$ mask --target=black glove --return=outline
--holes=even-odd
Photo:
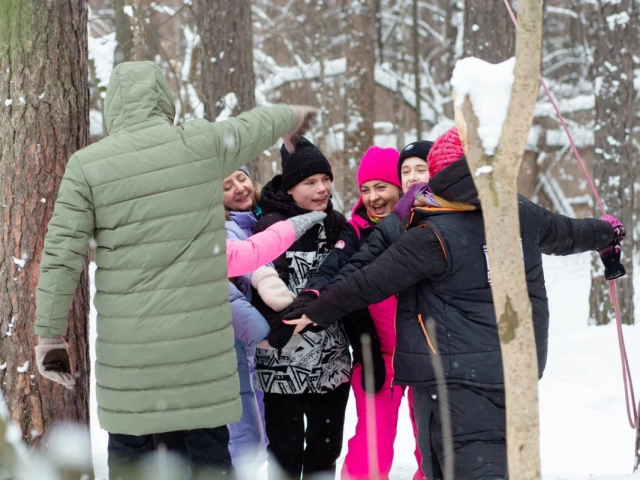
[[[302,291],[293,301],[287,308],[280,313],[279,318],[281,320],[288,320],[301,318],[304,313],[305,308],[314,300],[318,298],[317,292],[310,291]]]
[[[370,315],[367,308],[352,313],[343,318],[343,324],[353,352],[353,365],[361,364],[363,368],[361,379],[363,389],[368,393],[378,393],[384,386],[386,379],[386,367],[378,335]],[[374,391],[372,392],[367,390],[365,384],[365,377],[361,339],[364,334],[370,335],[371,343],[372,360],[374,380]]]
[[[279,350],[285,347],[285,346],[292,337],[295,330],[295,325],[288,325],[280,322],[271,328],[269,335],[267,337],[268,342],[270,346]]]

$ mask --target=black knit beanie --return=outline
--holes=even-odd
[[[290,154],[283,144],[281,148],[282,166],[282,189],[286,192],[305,179],[316,174],[324,174],[329,176],[333,181],[333,175],[330,163],[321,151],[312,143],[304,137],[296,137],[295,144],[295,152]]]
[[[412,157],[417,157],[427,161],[427,158],[433,144],[433,142],[429,141],[418,141],[409,144],[402,150],[399,157],[398,166],[398,176],[401,181],[401,175],[402,165],[405,160]]]

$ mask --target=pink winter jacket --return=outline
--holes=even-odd
[[[295,242],[296,234],[293,225],[288,221],[280,221],[263,231],[250,237],[246,240],[241,240],[235,241],[227,239],[226,244],[227,248],[228,270],[228,277],[235,277],[247,274],[254,271],[260,267],[273,261],[281,255]]]
[[[368,309],[373,321],[380,341],[382,353],[391,357],[396,348],[396,339],[395,322],[397,303],[397,298],[392,296],[376,304],[369,305]],[[371,229],[374,227],[357,213],[357,212],[363,205],[361,196],[353,209],[351,218],[348,222],[354,227],[359,239],[361,230]]]

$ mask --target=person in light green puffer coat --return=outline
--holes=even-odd
[[[159,67],[151,62],[131,62],[118,65],[112,73],[105,101],[105,117],[110,136],[75,153],[69,160],[46,236],[37,295],[35,331],[40,338],[39,370],[63,384],[65,379],[67,317],[91,237],[96,240],[96,294],[94,303],[97,313],[96,369],[98,412],[101,427],[117,437],[138,436],[177,431],[214,428],[238,421],[241,413],[236,357],[228,296],[225,218],[221,180],[283,137],[288,144],[309,124],[315,109],[283,105],[255,109],[218,124],[196,119],[180,126],[172,125],[175,113],[171,90]]]

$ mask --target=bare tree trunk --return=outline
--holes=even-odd
[[[233,116],[255,107],[255,77],[253,67],[253,43],[251,13],[251,0],[199,0],[199,15],[200,51],[202,87],[205,109],[205,118],[213,122],[226,107],[232,107]],[[262,183],[270,178],[261,178],[265,172],[259,168],[259,163],[255,161],[250,164],[253,181]],[[225,96],[233,92],[237,100],[237,106],[225,105]]]
[[[28,2],[0,1],[0,103],[0,218],[2,222],[0,233],[0,382],[11,417],[22,428],[24,442],[38,445],[42,434],[59,421],[71,421],[89,425],[89,359],[88,328],[89,294],[87,270],[83,272],[70,315],[68,337],[73,371],[77,372],[76,388],[70,391],[59,385],[45,380],[37,373],[34,355],[36,339],[33,328],[36,289],[39,278],[39,268],[47,224],[52,214],[57,193],[69,156],[87,145],[89,136],[89,103],[87,45],[87,8],[84,0],[35,0]]]
[[[130,61],[133,59],[133,37],[130,18],[125,12],[125,0],[114,0],[115,20],[115,27],[116,41],[117,45],[114,54],[114,67],[120,63]]]
[[[502,351],[506,400],[508,463],[510,480],[540,480],[538,392],[538,367],[531,307],[522,260],[517,192],[517,179],[538,93],[542,34],[542,0],[519,0],[518,20],[520,25],[517,33],[515,78],[508,110],[498,147],[493,157],[486,155],[477,132],[479,124],[468,98],[456,110],[456,119],[460,129],[470,169],[475,173],[480,166],[491,166],[489,173],[473,176],[481,200],[491,273],[491,286]]]
[[[421,102],[420,73],[420,45],[419,22],[419,7],[418,9],[419,0],[413,0],[412,11],[412,18],[413,28],[412,32],[413,40],[413,65],[414,81],[415,103],[416,140],[418,141],[422,140]]]
[[[473,56],[491,63],[499,63],[513,56],[515,51],[515,30],[503,0],[465,0],[464,23],[464,46],[465,56]]]
[[[132,0],[133,12],[132,27],[133,25],[133,61],[143,61],[147,59],[146,50],[145,14],[145,8],[143,0]]]
[[[611,2],[599,1],[594,16],[598,25],[594,32],[595,56],[596,112],[594,177],[607,213],[615,216],[631,230],[633,223],[634,200],[635,156],[633,142],[633,132],[635,121],[634,56],[637,52],[638,20],[635,2]],[[592,278],[590,308],[590,323],[598,325],[606,324],[615,319],[615,312],[610,306],[609,292],[602,264],[598,255],[594,255],[592,265]],[[627,272],[627,276],[617,280],[618,295],[623,323],[634,324],[634,311],[633,264],[634,242],[630,239],[622,243],[622,260]],[[601,215],[596,205],[596,216]]]
[[[347,69],[345,81],[346,118],[345,133],[345,150],[343,176],[343,198],[345,211],[350,211],[358,197],[358,190],[355,181],[355,174],[361,158],[369,146],[373,144],[374,135],[375,93],[374,73],[376,60],[375,55],[375,9],[374,0],[349,0],[347,12],[347,25],[348,45],[346,50],[347,62]]]

